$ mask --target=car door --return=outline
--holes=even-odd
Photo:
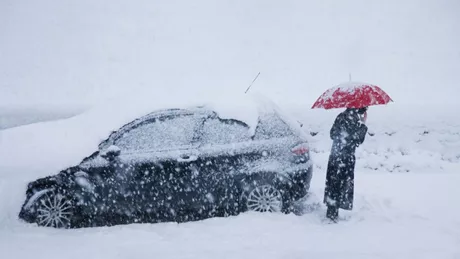
[[[196,163],[201,185],[201,195],[206,213],[210,216],[216,215],[220,216],[230,214],[235,210],[234,206],[239,198],[238,193],[238,187],[235,181],[236,177],[242,172],[247,159],[252,155],[251,144],[251,136],[249,128],[246,124],[236,120],[224,120],[215,115],[207,118],[200,129],[200,136],[199,140],[200,144],[199,151],[201,155]]]
[[[174,220],[181,221],[187,220],[193,209],[197,204],[196,194],[193,187],[193,167],[190,165],[196,161],[198,155],[196,139],[196,131],[202,120],[202,116],[196,113],[180,111],[172,112],[141,122],[125,132],[120,138],[115,140],[114,144],[121,149],[120,160],[125,168],[121,171],[125,186],[120,186],[124,197],[122,199],[129,208],[129,212],[146,221],[154,222]]]

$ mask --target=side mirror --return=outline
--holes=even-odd
[[[118,147],[113,145],[109,147],[106,150],[102,151],[101,152],[101,157],[110,161],[114,160],[117,157],[121,154],[121,149]]]

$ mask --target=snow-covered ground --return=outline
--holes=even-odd
[[[8,191],[2,191],[2,205],[8,204],[2,210],[2,217],[8,216],[1,222],[0,243],[3,258],[185,258],[337,258],[459,258],[460,232],[458,182],[460,178],[459,174],[429,175],[370,175],[358,169],[357,192],[356,209],[348,215],[352,218],[337,225],[324,225],[319,220],[325,209],[302,216],[289,215],[245,214],[230,218],[218,218],[183,224],[168,223],[153,225],[134,225],[105,228],[70,230],[61,230],[40,228],[17,222],[13,214],[17,209],[22,186],[11,179],[2,179],[2,190],[8,185]],[[318,173],[317,178],[323,177]]]
[[[325,210],[324,206],[300,216],[292,215],[246,213],[235,217],[210,219],[202,221],[186,223],[142,224],[74,230],[62,230],[42,228],[18,221],[17,214],[23,201],[26,183],[39,176],[53,173],[54,168],[47,159],[36,159],[26,143],[19,143],[16,148],[5,136],[23,137],[29,141],[30,148],[35,149],[40,137],[54,135],[52,125],[58,126],[70,120],[78,120],[78,116],[64,121],[41,123],[0,131],[0,140],[4,140],[0,150],[3,156],[9,148],[16,157],[13,162],[0,159],[0,205],[0,249],[3,258],[231,258],[439,258],[460,258],[460,192],[457,185],[460,180],[460,121],[458,115],[446,108],[424,110],[393,104],[387,106],[370,108],[368,124],[372,134],[357,152],[356,188],[355,209],[350,212],[341,211],[342,221],[335,226],[321,223]],[[323,196],[325,170],[330,142],[327,133],[337,111],[317,111],[300,107],[295,109],[289,108],[289,113],[304,123],[305,133],[318,133],[310,139],[315,168],[312,186],[312,202],[320,202]],[[67,136],[70,140],[77,130],[68,128]],[[34,168],[27,160],[43,163]],[[36,129],[41,129],[34,138],[30,136]],[[61,148],[68,149],[72,147],[63,143]],[[62,161],[55,161],[55,165],[63,166]],[[48,153],[56,150],[43,148]],[[50,132],[42,131],[48,127]]]

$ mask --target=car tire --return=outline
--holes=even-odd
[[[73,227],[73,221],[75,214],[75,203],[64,190],[54,190],[45,194],[36,200],[36,222],[39,226],[59,228],[69,228]]]
[[[253,179],[247,179],[243,188],[240,200],[240,211],[243,212],[249,211],[260,212],[285,212],[286,199],[284,197],[284,193],[277,183],[274,176],[270,175],[269,177],[265,176],[251,177]]]

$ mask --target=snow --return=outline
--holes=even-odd
[[[368,125],[374,136],[369,136],[357,152],[356,188],[355,207],[353,211],[340,211],[341,221],[336,225],[329,225],[321,222],[326,210],[321,203],[318,208],[300,215],[288,215],[247,213],[227,218],[215,218],[196,222],[182,223],[140,224],[71,230],[63,230],[43,228],[21,222],[16,217],[23,201],[26,183],[42,174],[52,174],[54,166],[45,163],[26,171],[21,170],[28,159],[40,161],[29,155],[26,145],[17,145],[25,154],[11,159],[9,168],[3,167],[0,173],[0,249],[6,258],[83,258],[149,258],[153,257],[170,258],[301,258],[454,258],[460,257],[460,208],[455,204],[460,204],[458,185],[460,178],[460,134],[460,120],[456,112],[439,107],[427,110],[398,106],[370,107]],[[315,204],[323,199],[325,172],[331,142],[327,133],[337,112],[310,109],[305,108],[288,112],[303,123],[305,133],[319,132],[311,138],[310,146],[315,168],[311,189],[313,195],[307,203]],[[26,138],[38,128],[55,133],[52,128],[64,122],[52,122],[20,127],[9,131]],[[2,144],[2,150],[16,148],[10,141],[6,147]],[[47,147],[41,150],[41,159],[46,158]],[[59,159],[53,159],[54,164],[63,164]],[[38,144],[29,142],[29,146]]]
[[[344,82],[339,84],[332,88],[336,89],[341,88],[339,89],[347,90],[345,89],[353,90],[357,87],[367,86],[371,86],[371,87],[375,86],[375,85],[368,83],[364,82],[351,81],[347,82]]]
[[[78,176],[75,179],[76,183],[81,186],[87,190],[91,192],[94,190],[94,186],[86,177]]]
[[[235,119],[244,122],[249,126],[250,130],[249,134],[254,135],[256,127],[258,122],[259,116],[261,112],[270,112],[266,110],[262,110],[260,102],[257,102],[257,99],[251,99],[246,96],[243,98],[231,98],[231,96],[226,96],[225,101],[215,101],[211,104],[208,104],[207,107],[216,112],[220,118],[225,119]],[[256,103],[259,105],[254,105]]]
[[[23,125],[44,121],[63,119],[71,117],[76,115],[82,112],[82,109],[69,109],[62,107],[48,107],[44,108],[28,107],[14,108],[4,107],[0,107],[0,130]]]
[[[116,152],[114,153],[119,152],[121,151],[119,147],[112,145],[110,146],[106,149],[106,152]]]
[[[459,90],[460,72],[459,1],[430,1],[407,0],[371,1],[354,0],[346,1],[323,0],[319,1],[175,1],[119,1],[18,1],[0,1],[0,129],[31,123],[38,123],[0,131],[0,257],[24,259],[83,258],[252,258],[313,258],[451,259],[460,258],[460,137]],[[218,111],[219,116],[244,121],[253,131],[256,118],[266,105],[253,106],[233,93],[243,91],[260,70],[260,75],[249,92],[261,91],[277,103],[293,125],[308,138],[315,169],[311,187],[313,210],[300,215],[288,215],[247,213],[233,217],[186,223],[136,224],[120,226],[69,230],[42,228],[18,221],[17,215],[24,200],[27,183],[78,163],[96,150],[98,144],[127,122],[161,108],[207,105]],[[341,211],[342,221],[335,226],[320,222],[326,211],[320,202],[323,197],[325,174],[330,148],[329,130],[338,111],[310,110],[311,104],[327,89],[346,79],[350,72],[355,78],[381,86],[398,103],[369,109],[367,124],[371,134],[357,151],[355,209],[350,212]],[[259,166],[274,168],[280,166],[267,163]],[[211,102],[196,101],[211,97]]]
[[[332,98],[332,94],[338,90],[340,90],[340,92],[347,92],[351,95],[352,95],[356,92],[355,91],[362,87],[367,86],[373,88],[376,86],[368,83],[358,82],[345,82],[331,88],[324,93],[321,97],[321,99],[326,100]]]
[[[35,201],[39,198],[45,193],[52,191],[52,189],[44,189],[42,190],[41,190],[33,194],[26,204],[23,206],[26,208],[28,208],[33,205]]]
[[[318,108],[323,108],[325,102],[332,100],[336,100],[337,102],[341,102],[340,98],[342,98],[341,94],[334,99],[334,92],[335,94],[337,90],[340,90],[340,92],[347,92],[351,95],[354,95],[357,89],[358,88],[356,87],[370,85],[366,83],[350,82],[346,82],[348,83],[343,83],[334,87],[330,88],[326,91],[319,97],[317,101],[320,105],[319,104]]]

